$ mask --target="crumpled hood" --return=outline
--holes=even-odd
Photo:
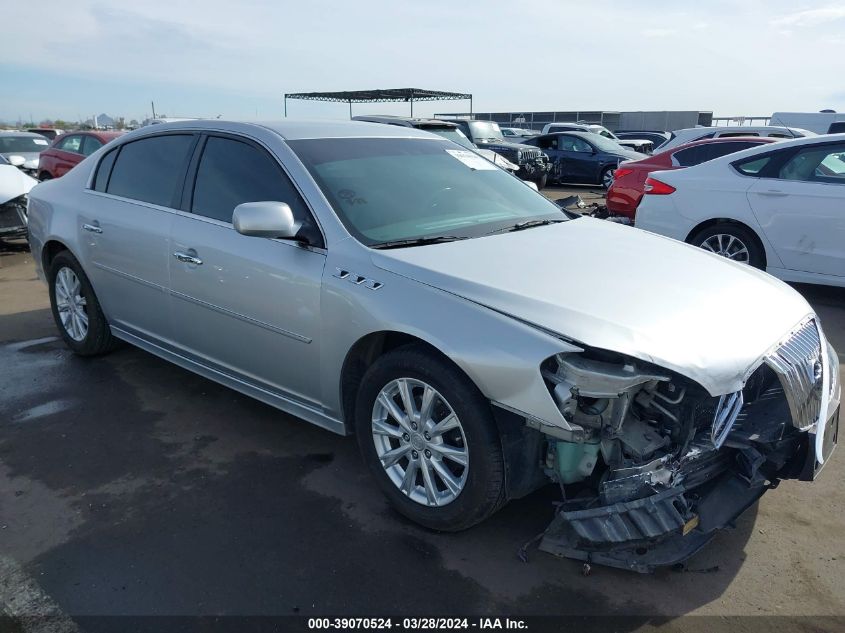
[[[437,245],[372,252],[373,263],[378,267],[438,288],[593,347],[612,350],[669,368],[699,383],[714,396],[739,390],[756,364],[787,332],[813,310],[794,289],[764,273],[676,241],[633,228],[588,217],[559,224]]]
[[[34,186],[38,184],[38,181],[24,173],[18,168],[11,165],[0,165],[0,204],[3,204],[11,200],[29,192]]]

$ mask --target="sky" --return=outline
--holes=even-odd
[[[190,2],[179,0],[32,0],[3,3],[4,43],[0,63],[0,121],[56,119],[81,120],[100,113],[140,120],[150,116],[152,100],[159,115],[261,120],[283,117],[283,93],[409,87],[472,93],[476,112],[572,110],[705,110],[720,116],[767,116],[776,111],[845,110],[845,2],[766,0],[721,1],[645,0],[588,2],[563,0],[335,0],[205,0]],[[346,118],[348,105],[294,101],[287,104],[289,117]],[[416,103],[416,115],[467,111],[468,102]],[[354,114],[408,113],[407,104],[353,105]]]

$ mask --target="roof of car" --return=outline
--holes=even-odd
[[[250,128],[262,128],[270,130],[287,140],[354,137],[362,138],[377,137],[434,138],[432,134],[412,127],[389,125],[360,121],[320,119],[310,120],[299,120],[287,119],[279,121],[259,122],[246,122],[206,119],[164,123],[153,126],[148,126],[132,132],[125,136],[133,138],[153,133],[159,133],[169,130],[203,129],[223,131],[244,131]]]
[[[749,136],[730,136],[726,137],[722,137],[699,139],[671,147],[666,150],[668,152],[675,152],[682,149],[703,145],[717,144],[733,142],[751,142],[759,144],[765,144],[783,141],[784,139],[773,137]],[[654,152],[656,154],[663,152]]]
[[[398,115],[359,115],[352,118],[353,121],[358,121],[379,123],[396,124],[396,123],[405,124],[409,127],[414,127],[419,126],[428,127],[432,126],[448,128],[454,128],[458,126],[454,122],[436,119],[417,117],[409,117]]]
[[[9,136],[16,136],[23,137],[38,138],[42,139],[44,138],[41,134],[23,131],[9,130],[0,130],[0,134],[3,134]]]

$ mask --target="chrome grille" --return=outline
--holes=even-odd
[[[766,362],[778,376],[783,387],[791,413],[793,425],[804,430],[816,423],[820,413],[822,398],[822,355],[820,334],[815,320],[810,319],[794,331],[766,358]]]
[[[533,160],[539,158],[541,154],[539,150],[530,150],[523,149],[521,152],[524,160]]]

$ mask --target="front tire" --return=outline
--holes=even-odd
[[[736,262],[750,265],[761,270],[765,270],[765,254],[753,232],[741,225],[730,223],[719,223],[698,232],[690,239],[690,243],[703,249],[714,253]]]
[[[398,348],[377,359],[364,375],[357,397],[355,421],[357,439],[364,460],[378,484],[396,510],[411,520],[428,528],[443,531],[457,531],[468,528],[484,520],[505,502],[504,460],[501,443],[489,403],[471,381],[457,367],[421,346],[410,345]]]
[[[53,258],[49,271],[49,294],[54,320],[65,343],[75,353],[82,356],[91,356],[105,353],[112,350],[116,345],[117,341],[112,335],[109,327],[90,282],[78,262],[68,251],[62,251]]]
[[[540,190],[544,189],[547,185],[548,181],[548,173],[544,173],[536,179],[535,182],[537,186]]]

